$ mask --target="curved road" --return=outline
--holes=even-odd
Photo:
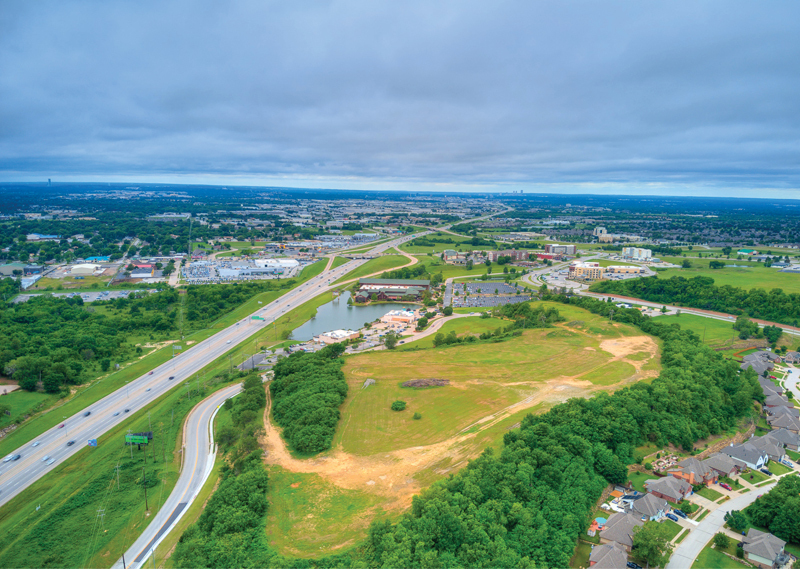
[[[166,501],[140,536],[126,551],[123,559],[119,559],[112,567],[117,569],[141,567],[158,545],[181,518],[190,504],[197,496],[213,469],[216,453],[213,437],[213,417],[224,401],[240,393],[243,388],[240,383],[216,392],[199,403],[189,414],[185,423],[182,459],[183,465],[178,481]]]

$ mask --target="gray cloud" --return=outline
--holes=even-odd
[[[800,78],[797,3],[708,2],[628,3],[588,2],[205,2],[6,2],[0,16],[0,179],[107,177],[145,178],[311,182],[332,187],[433,184],[455,187],[588,187],[598,184],[628,192],[647,187],[702,189],[703,193],[738,188],[770,188],[789,196],[800,188]]]

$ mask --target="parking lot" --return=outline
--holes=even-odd
[[[60,292],[48,293],[55,297],[64,297],[69,298],[79,296],[83,299],[83,302],[93,302],[99,300],[109,300],[119,298],[125,298],[134,293],[141,293],[145,292],[152,293],[152,290],[140,289],[135,290],[124,290],[85,292],[80,293],[76,292]],[[16,303],[26,302],[32,298],[41,295],[35,294],[20,294],[12,301]]]
[[[468,307],[469,308],[494,307],[517,303],[531,301],[531,295],[487,295],[485,296],[472,296],[466,297],[454,296],[452,300],[454,308]]]

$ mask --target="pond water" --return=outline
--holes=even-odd
[[[370,304],[366,306],[350,306],[347,304],[351,292],[345,292],[338,298],[319,307],[316,316],[293,331],[292,339],[300,341],[310,340],[315,336],[325,332],[340,329],[346,329],[357,330],[363,327],[365,322],[371,322],[381,317],[392,310],[408,307],[415,310],[416,306],[397,303]]]

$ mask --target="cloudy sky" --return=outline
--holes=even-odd
[[[356,2],[78,1],[8,1],[0,9],[0,181],[65,180],[255,184],[330,188],[504,190],[800,197],[800,2],[718,2],[448,1]]]

